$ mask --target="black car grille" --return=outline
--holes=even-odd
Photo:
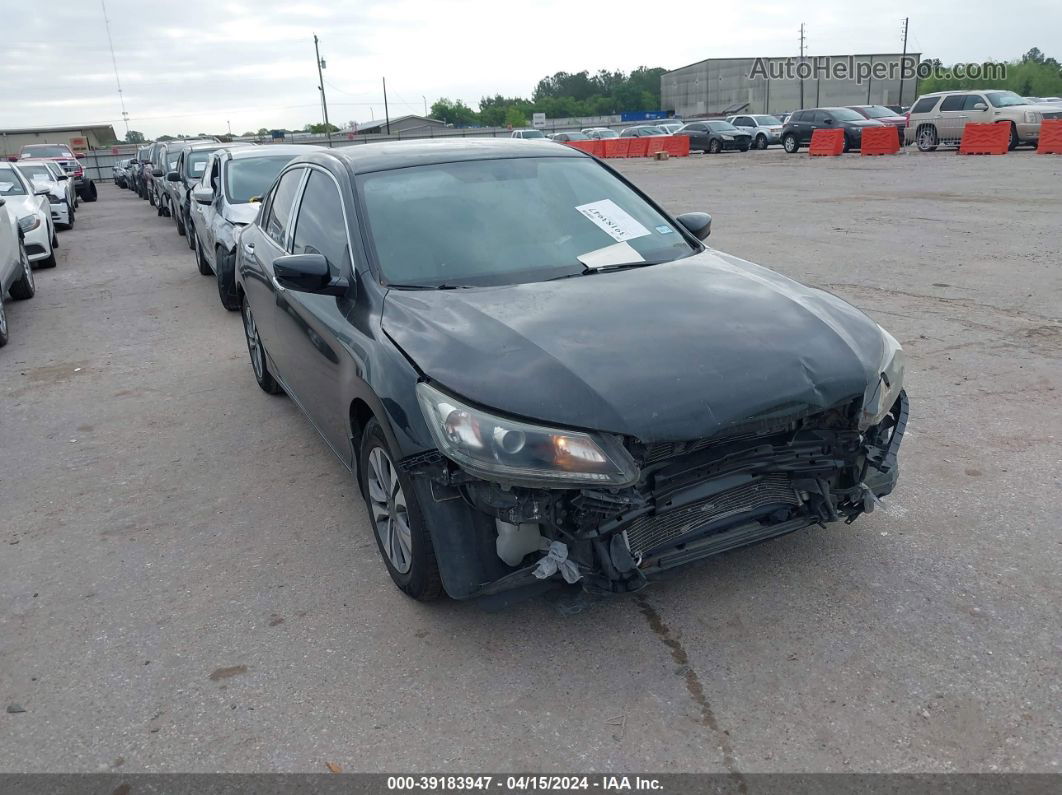
[[[773,505],[799,505],[801,501],[790,484],[789,477],[784,474],[769,474],[758,479],[691,504],[659,515],[648,515],[637,518],[626,528],[629,544],[632,551],[644,554],[673,543],[688,533],[725,518],[740,515]]]
[[[1062,119],[1062,111],[1057,112],[1046,112],[1042,113],[1042,119]]]
[[[712,445],[752,438],[758,435],[755,431],[744,434],[719,437],[683,442],[663,442],[653,443],[646,446],[642,459],[644,465],[656,463],[677,456],[695,452],[712,446]]]

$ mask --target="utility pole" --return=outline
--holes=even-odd
[[[802,65],[804,64],[805,46],[806,39],[805,34],[805,23],[801,23],[800,30],[800,62],[801,68],[799,69],[800,91],[800,107],[804,109],[804,81]]]
[[[315,33],[314,37],[315,52],[319,77],[319,88],[321,96],[324,122],[329,146],[330,148],[332,144],[330,125],[328,115],[327,104],[322,71],[325,66],[325,62],[321,58],[319,54],[319,40]]]
[[[385,107],[385,113],[386,131],[389,136],[390,134],[390,128],[388,104],[386,88],[386,77],[382,78],[383,90],[383,95]]]
[[[428,115],[428,109],[426,101],[426,96],[422,95],[422,97],[424,108],[424,116],[427,117]]]
[[[908,16],[904,21],[902,29],[903,41],[903,54],[901,58],[901,62],[900,83],[898,104],[902,106],[903,104],[904,76],[904,70],[906,59],[909,18]]]

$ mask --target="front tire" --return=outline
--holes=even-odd
[[[261,389],[267,393],[273,395],[280,394],[283,390],[268,370],[267,357],[249,305],[244,296],[241,307],[244,327],[252,368],[257,382]]]
[[[235,287],[235,276],[234,272],[235,262],[235,252],[227,253],[219,246],[216,251],[216,269],[217,283],[220,301],[224,308],[231,311],[240,311],[241,305]]]
[[[2,292],[0,292],[0,348],[4,347],[9,341],[6,313]]]
[[[708,144],[707,152],[710,154],[718,154],[721,150],[721,142],[716,139],[711,139]]]
[[[786,152],[790,154],[798,152],[799,148],[799,143],[795,135],[790,134],[785,136],[782,141],[783,147]]]
[[[768,142],[766,136],[762,135],[758,135],[755,142],[755,147],[760,150],[766,150],[768,147]]]
[[[196,263],[200,274],[207,276],[212,275],[213,271],[205,260],[201,244],[199,242],[197,238],[195,241],[195,251]]]
[[[1008,145],[1008,151],[1012,151],[1018,147],[1021,143],[1021,139],[1019,138],[1015,124],[1011,121],[1010,126],[1010,133]]]
[[[19,280],[13,283],[10,288],[11,297],[17,300],[24,300],[32,298],[35,294],[35,283],[32,268],[25,250],[24,242],[19,240],[19,250],[20,264],[22,268],[22,275]]]
[[[374,417],[367,425],[363,433],[359,461],[361,487],[379,549],[387,570],[396,586],[410,597],[425,602],[437,599],[443,592],[440,574],[434,550],[412,482],[404,472],[394,464],[395,458],[378,422]]]

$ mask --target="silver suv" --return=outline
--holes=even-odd
[[[1026,99],[1011,91],[1003,90],[966,90],[938,92],[921,96],[911,108],[907,129],[908,143],[913,139],[921,151],[933,151],[940,145],[957,145],[961,139],[965,125],[970,122],[981,123],[1006,122],[1010,124],[1010,150],[1021,144],[1037,145],[1043,119],[1062,119],[1062,107],[1049,103],[1029,104]]]
[[[772,115],[746,115],[727,116],[726,121],[750,135],[753,149],[766,149],[769,145],[781,143],[781,138],[783,123],[780,119]]]

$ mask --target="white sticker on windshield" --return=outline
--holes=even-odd
[[[197,162],[193,164],[193,169],[194,173],[202,173],[205,169],[206,162],[204,161],[202,162]]]
[[[577,210],[614,239],[621,242],[650,235],[650,231],[622,209],[611,200],[607,199],[575,207]]]
[[[11,182],[0,182],[0,193],[6,193],[13,190],[15,184]]]

